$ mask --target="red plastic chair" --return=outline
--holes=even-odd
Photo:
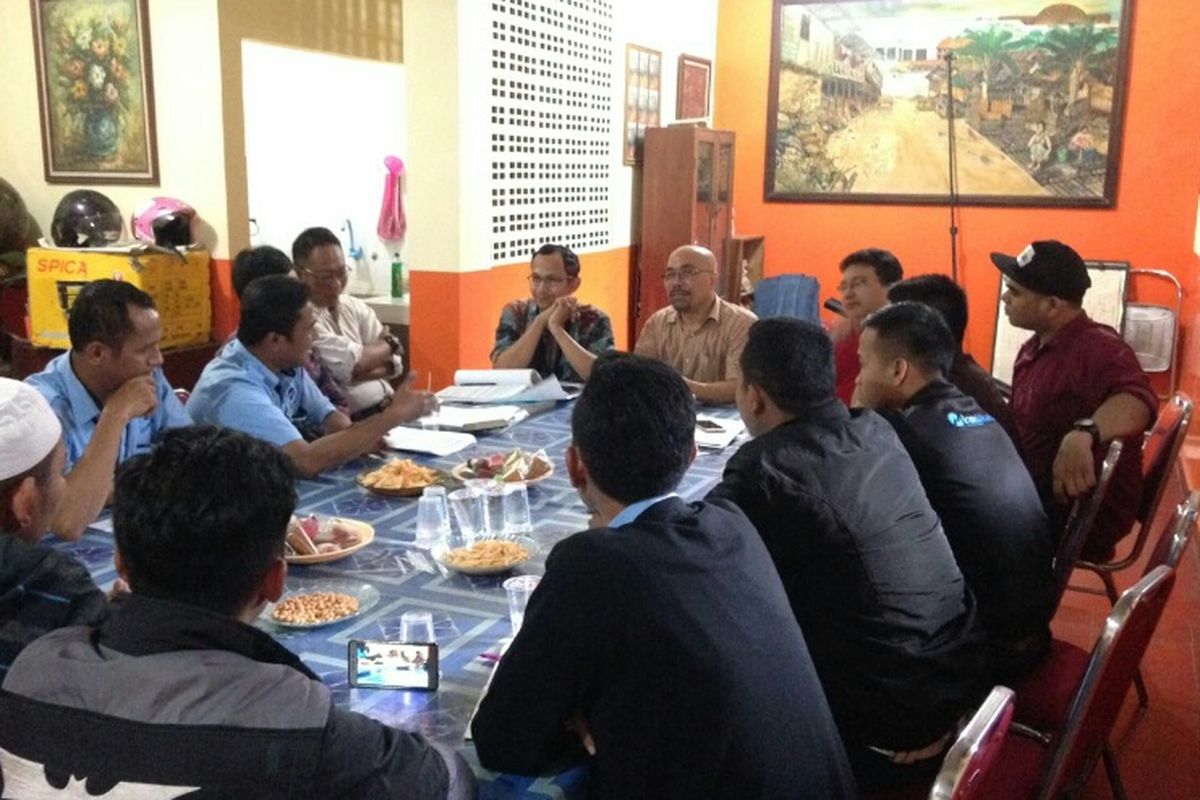
[[[1106,740],[1175,583],[1175,570],[1159,565],[1119,598],[1088,660],[1084,675],[1073,692],[1063,726],[1055,733],[1034,735],[1037,739],[1011,736],[1007,739],[996,770],[981,797],[1020,800],[1024,798],[1050,799],[1073,793],[1086,781],[1099,759],[1103,759],[1113,793],[1120,800],[1126,797],[1116,762]],[[1023,688],[1017,687],[1017,720],[1021,720],[1019,707]],[[1014,724],[1015,731],[1029,731]]]
[[[975,800],[992,779],[991,774],[999,760],[1013,715],[1013,690],[997,685],[991,692],[960,734],[946,755],[929,796],[930,800]]]

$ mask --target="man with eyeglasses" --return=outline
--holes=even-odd
[[[671,306],[658,310],[647,321],[634,349],[637,354],[657,359],[679,370],[696,399],[709,404],[730,404],[734,402],[737,383],[741,376],[740,357],[746,342],[749,329],[758,318],[747,309],[724,300],[716,294],[717,262],[713,252],[699,246],[687,245],[675,249],[669,257],[663,278]]]
[[[314,352],[332,373],[348,400],[351,420],[357,421],[376,414],[388,405],[394,393],[393,382],[403,375],[402,347],[398,339],[388,332],[375,313],[366,303],[345,293],[348,273],[340,241],[328,228],[312,227],[303,231],[292,244],[293,262],[300,278],[310,289],[317,320]]]
[[[495,343],[491,356],[493,367],[499,369],[534,369],[543,377],[555,376],[562,381],[579,383],[588,380],[595,357],[614,348],[611,321],[605,313],[594,306],[578,303],[574,295],[581,283],[579,258],[568,247],[556,244],[544,244],[532,255],[529,279],[531,298],[513,300],[504,307],[496,332]]]
[[[903,278],[903,269],[898,259],[889,251],[877,248],[867,248],[851,253],[838,265],[843,277],[838,287],[847,318],[834,326],[830,333],[834,346],[834,357],[836,380],[836,396],[849,406],[852,402],[856,379],[859,372],[858,349],[863,319],[887,304],[889,287]]]

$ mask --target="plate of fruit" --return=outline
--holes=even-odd
[[[285,557],[289,564],[306,565],[326,563],[340,559],[360,550],[372,541],[375,535],[374,528],[367,523],[335,517],[320,518],[316,514],[300,518],[294,516],[289,524],[285,546]]]
[[[555,468],[543,449],[530,453],[519,448],[505,453],[495,453],[470,459],[455,466],[451,471],[452,476],[460,480],[481,479],[493,479],[499,482],[532,484],[545,480],[553,475]]]

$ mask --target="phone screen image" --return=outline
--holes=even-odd
[[[351,640],[348,645],[351,686],[367,688],[390,688],[420,690],[434,690],[438,684],[438,661],[436,644],[419,644],[373,641]]]
[[[703,431],[708,432],[716,433],[724,431],[724,428],[718,423],[705,419],[698,419],[696,423],[696,427]]]

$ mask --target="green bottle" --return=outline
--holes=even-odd
[[[391,268],[391,296],[398,299],[404,295],[404,265],[398,253],[394,253]]]

